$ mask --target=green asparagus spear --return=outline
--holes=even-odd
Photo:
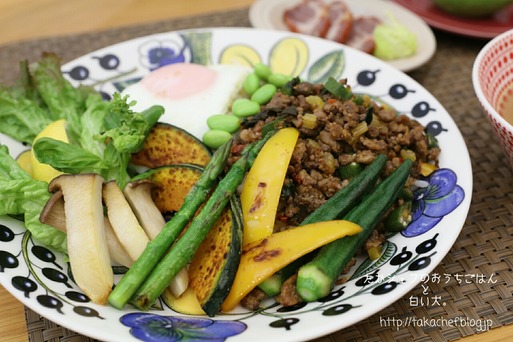
[[[297,292],[303,300],[310,302],[321,298],[329,294],[336,280],[348,262],[371,234],[377,224],[382,218],[384,214],[397,198],[409,176],[412,165],[412,160],[406,159],[392,174],[376,186],[374,190],[346,215],[344,219],[360,225],[363,231],[353,236],[341,238],[323,246],[313,260],[299,269],[296,285]]]
[[[185,232],[175,243],[173,246],[153,270],[143,284],[138,289],[130,301],[130,303],[142,310],[147,310],[162,293],[176,274],[191,260],[199,246],[221,214],[224,208],[244,178],[247,171],[251,166],[260,150],[267,140],[273,135],[272,131],[261,140],[256,143],[234,163],[228,172],[220,182],[199,213],[194,218]]]
[[[181,208],[163,228],[156,238],[149,243],[141,255],[134,263],[118,283],[108,298],[109,303],[113,306],[119,309],[123,308],[157,263],[176,239],[207,197],[209,192],[216,182],[218,177],[221,173],[232,146],[232,141],[228,141],[225,145],[216,150],[201,176],[185,198]]]

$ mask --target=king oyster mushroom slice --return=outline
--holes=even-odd
[[[142,179],[128,183],[123,191],[124,194],[132,209],[151,241],[159,234],[166,222],[162,214],[151,197],[151,193],[152,189],[155,185],[155,183],[146,179]],[[189,282],[188,270],[184,267],[172,280],[169,286],[169,288],[174,297],[179,297],[187,289]]]
[[[150,240],[153,240],[160,232],[165,223],[165,219],[156,205],[153,200],[151,194],[152,188],[156,185],[152,181],[143,179],[144,180],[139,180],[128,183],[124,189],[123,192],[133,211]]]
[[[52,195],[45,205],[40,215],[40,222],[51,226],[61,231],[66,233],[66,218],[64,206],[63,194],[61,190],[58,190],[52,194]]]
[[[121,244],[114,231],[112,227],[108,218],[104,217],[105,230],[107,243],[108,244],[111,260],[120,265],[127,267],[131,267],[134,261],[127,252]]]
[[[104,180],[101,176],[94,174],[82,174],[78,175],[64,174],[53,179],[49,184],[49,192],[61,191],[64,198],[64,207],[66,219],[67,241],[68,254],[74,279],[77,284],[94,303],[105,304],[112,289],[113,283],[113,276],[104,228],[104,219],[102,201],[102,187]]]
[[[107,209],[107,216],[117,238],[132,260],[136,260],[141,254],[147,246],[149,239],[136,217],[118,184],[114,181],[109,181],[104,184],[103,189],[103,200]]]
[[[177,298],[181,296],[187,289],[189,284],[189,276],[188,271],[186,267],[183,267],[179,272],[171,281],[169,286],[168,287],[174,297]]]
[[[67,234],[66,223],[66,218],[64,206],[63,194],[61,190],[55,192],[47,202],[40,215],[40,221],[45,224],[49,225]],[[104,226],[110,258],[112,262],[122,266],[129,267],[133,264],[133,260],[128,255],[121,245],[113,231],[108,219],[104,216]]]

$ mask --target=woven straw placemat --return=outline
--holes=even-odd
[[[513,274],[511,270],[513,262],[513,176],[480,108],[472,87],[471,76],[472,62],[485,42],[437,32],[438,49],[433,59],[427,64],[409,74],[428,89],[443,105],[453,117],[460,129],[467,144],[472,161],[474,182],[473,197],[468,217],[459,238],[441,264],[437,266],[433,273],[458,275],[473,274],[493,275],[493,282],[459,282],[454,277],[448,282],[430,282],[426,284],[430,296],[438,296],[445,305],[412,306],[409,297],[426,297],[420,285],[389,307],[357,324],[336,333],[317,339],[316,342],[339,341],[449,341],[479,333],[482,326],[440,324],[435,326],[419,326],[411,324],[401,327],[392,324],[388,326],[380,322],[380,318],[395,317],[405,322],[409,319],[437,318],[448,319],[459,317],[492,322],[491,329],[513,323]],[[96,49],[134,37],[160,32],[197,27],[250,26],[246,9],[129,27],[82,35],[64,36],[33,41],[28,41],[0,47],[0,82],[11,81],[17,76],[14,66],[22,58],[35,59],[39,57],[42,51],[52,51],[58,53],[66,62]],[[41,317],[26,307],[26,318],[29,341],[92,341]]]

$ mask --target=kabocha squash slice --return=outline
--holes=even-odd
[[[243,229],[242,216],[239,200],[236,196],[233,196],[229,207],[226,207],[223,213],[200,246],[189,266],[190,286],[194,291],[201,307],[209,316],[213,316],[218,313],[223,302],[228,294],[239,264],[242,247],[242,233]]]
[[[140,151],[132,155],[131,162],[133,164],[150,168],[154,168],[166,165],[170,165],[187,163],[205,166],[211,158],[211,151],[202,142],[192,135],[181,128],[165,123],[159,123],[153,126]]]
[[[178,211],[182,205],[185,197],[197,181],[203,172],[203,168],[192,164],[180,164],[176,165],[170,165],[158,167],[150,170],[136,177],[135,180],[146,179],[152,181],[155,185],[151,191],[151,196],[157,207],[164,215]]]
[[[204,311],[199,303],[195,293],[193,289],[189,286],[186,290],[181,296],[177,297],[173,295],[170,289],[167,289],[163,292],[161,297],[166,304],[173,310],[179,313],[187,315],[205,315]]]

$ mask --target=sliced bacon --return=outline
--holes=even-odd
[[[352,30],[353,20],[353,16],[351,11],[346,5],[343,1],[334,1],[327,4],[328,10],[328,14],[330,26],[324,37],[327,39],[341,43],[345,43],[349,37]]]
[[[373,37],[373,33],[376,26],[381,23],[380,19],[375,17],[362,16],[354,19],[352,29],[348,39],[345,43],[347,45],[368,53],[371,54],[374,50],[375,46],[375,42]]]
[[[345,44],[371,54],[374,50],[375,46],[375,42],[373,36],[373,32],[376,26],[381,23],[379,18],[371,16],[364,16],[354,17],[349,7],[345,4],[343,0],[334,0],[326,2],[325,0],[302,0],[302,2],[284,11],[283,18],[284,22],[290,31],[319,37]]]
[[[284,11],[283,20],[290,31],[320,37],[324,37],[330,25],[327,8],[323,1],[324,0],[303,0],[302,2],[295,6]]]

